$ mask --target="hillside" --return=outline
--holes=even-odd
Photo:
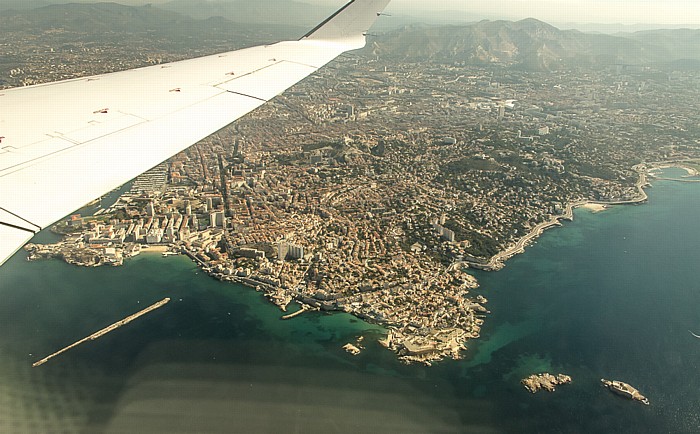
[[[315,7],[309,4],[296,1],[259,0],[255,1],[245,0],[174,0],[157,6],[162,9],[172,11],[198,19],[204,19],[212,17],[222,17],[231,21],[244,23],[281,24],[295,23],[300,26],[312,26],[318,23],[334,10],[332,5],[330,9],[319,7]]]
[[[431,61],[480,65],[499,64],[505,66],[537,71],[567,69],[579,67],[599,67],[617,64],[646,65],[677,62],[687,60],[700,60],[700,31],[680,30],[650,31],[616,35],[590,34],[572,30],[563,31],[543,22],[533,19],[517,21],[482,21],[474,24],[433,27],[421,26],[410,26],[378,36],[366,50],[373,54],[402,60],[417,61]]]
[[[97,3],[89,4],[73,3],[51,5],[29,10],[6,10],[0,16],[0,25],[5,33],[24,32],[37,33],[49,30],[81,34],[97,37],[113,34],[138,35],[154,35],[160,38],[170,39],[175,43],[184,43],[188,41],[218,39],[228,39],[240,45],[275,41],[284,38],[295,38],[304,33],[304,28],[285,25],[265,25],[231,21],[221,17],[212,17],[204,19],[197,19],[175,12],[148,5],[144,6],[127,6],[115,3]]]
[[[363,53],[403,61],[423,62],[427,61],[474,65],[496,65],[534,71],[552,71],[576,68],[596,68],[614,65],[651,65],[677,69],[698,69],[700,62],[700,30],[655,30],[611,35],[585,33],[574,30],[562,30],[533,18],[519,21],[482,21],[470,24],[433,26],[411,25],[374,36]],[[327,11],[298,1],[277,3],[272,0],[261,0],[255,3],[247,0],[222,1],[174,0],[159,6],[126,6],[115,3],[73,4],[52,5],[31,9],[5,10],[0,16],[0,26],[6,36],[14,35],[21,39],[52,36],[53,40],[70,39],[70,35],[81,35],[96,42],[102,40],[117,44],[133,40],[152,41],[169,50],[187,47],[215,46],[220,50],[287,39],[296,39],[306,32],[312,23],[318,22]]]

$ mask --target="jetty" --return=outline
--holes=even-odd
[[[303,305],[299,310],[289,314],[282,316],[281,319],[285,320],[293,318],[303,313],[308,310],[311,310],[305,305]]]
[[[98,339],[108,333],[152,311],[161,307],[169,302],[171,298],[164,298],[164,299],[142,310],[123,319],[88,336],[54,353],[32,364],[32,367],[36,367],[41,365],[53,358],[87,341]]]

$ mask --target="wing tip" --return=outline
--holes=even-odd
[[[358,38],[362,39],[362,46],[364,46],[365,37],[367,32],[390,2],[390,0],[351,0],[302,37],[301,40],[346,40],[355,42]]]

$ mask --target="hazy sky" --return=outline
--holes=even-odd
[[[411,14],[428,9],[462,11],[467,15],[480,15],[492,18],[520,19],[530,17],[551,22],[582,22],[635,24],[640,23],[671,24],[691,24],[700,25],[700,0],[392,0],[389,11]],[[344,0],[305,0],[310,3],[342,4]]]
[[[518,19],[533,17],[547,22],[560,23],[572,22],[583,23],[612,23],[633,24],[644,23],[677,25],[682,24],[700,27],[700,0],[392,0],[388,10],[394,14],[409,15],[419,15],[424,11],[460,11],[446,16],[471,21],[482,18],[497,19]],[[334,9],[345,3],[345,0],[295,0],[302,2],[317,4],[323,4],[324,8]],[[165,3],[169,0],[111,0],[123,4]],[[71,1],[87,1],[85,0],[47,0],[53,3],[67,3]],[[17,0],[0,0],[0,5],[17,2]],[[234,0],[213,0],[217,1],[236,1]],[[257,0],[239,0],[253,2]],[[276,0],[282,2],[291,0]]]

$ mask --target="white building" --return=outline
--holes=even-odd
[[[223,211],[217,211],[219,212],[214,212],[210,213],[210,227],[225,227],[225,216]]]

